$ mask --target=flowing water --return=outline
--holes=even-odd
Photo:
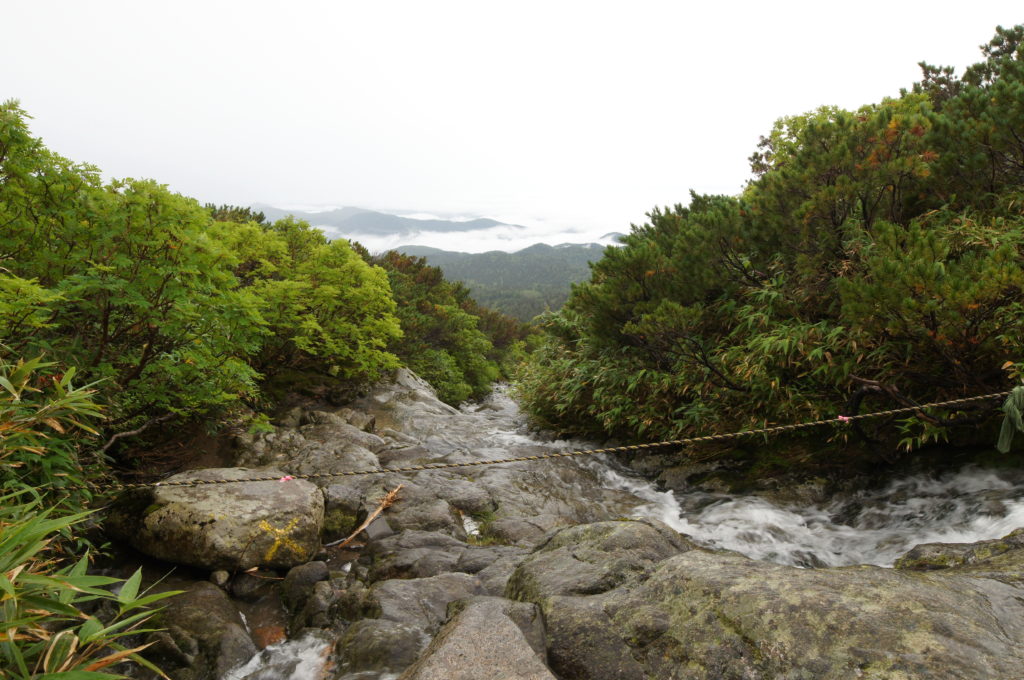
[[[713,494],[695,490],[683,493],[658,490],[654,485],[603,456],[570,459],[589,470],[602,485],[632,499],[632,516],[660,520],[706,547],[730,549],[756,559],[803,567],[819,567],[863,564],[889,566],[916,544],[931,542],[972,542],[1000,537],[1024,525],[1024,473],[968,468],[939,477],[915,476],[895,480],[886,487],[849,494],[823,505],[776,505],[761,497]],[[504,389],[498,389],[484,403],[468,406],[445,421],[440,446],[456,446],[463,457],[491,459],[538,453],[540,448],[565,450],[594,448],[592,442],[546,439],[530,432],[517,405]],[[328,674],[331,641],[322,635],[310,634],[266,648],[247,664],[229,673],[221,680],[303,680]],[[393,680],[393,673],[367,672],[340,675],[345,680]],[[469,519],[466,532],[477,533],[477,525]],[[551,463],[540,461],[529,465],[543,466]]]
[[[1017,471],[995,471],[969,467],[940,477],[917,475],[894,480],[885,487],[849,494],[823,505],[776,505],[762,497],[713,494],[695,490],[687,492],[659,491],[653,484],[603,457],[578,460],[597,471],[606,486],[631,493],[643,501],[633,510],[633,516],[658,519],[706,547],[734,550],[752,558],[803,567],[817,567],[871,564],[887,567],[917,544],[934,542],[965,543],[998,538],[1024,525],[1024,473]],[[527,435],[524,420],[513,400],[503,390],[497,390],[486,406],[501,417],[492,421],[492,431],[480,433],[489,439],[518,443],[544,443]],[[546,443],[557,448],[589,448],[589,442],[558,441]]]
[[[968,468],[939,477],[916,476],[897,479],[884,488],[859,492],[823,505],[779,506],[757,496],[732,496],[694,491],[687,493],[661,492],[643,480],[606,466],[603,476],[612,487],[628,490],[649,501],[635,510],[634,516],[658,519],[707,547],[735,550],[752,558],[803,567],[816,567],[870,564],[887,567],[917,544],[934,542],[967,543],[1001,537],[1024,524],[1024,475]]]

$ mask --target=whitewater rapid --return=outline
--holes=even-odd
[[[596,471],[607,488],[628,492],[643,501],[632,511],[632,517],[658,519],[706,547],[733,550],[755,559],[802,567],[827,567],[866,564],[888,567],[917,544],[937,542],[968,543],[1001,537],[1024,524],[1024,471],[994,470],[969,467],[939,476],[917,475],[895,479],[884,487],[842,495],[822,505],[778,505],[760,496],[714,494],[696,490],[682,491],[659,490],[649,481],[602,456],[579,459],[579,463]],[[486,408],[493,416],[480,436],[491,445],[545,445],[554,449],[593,449],[592,442],[565,440],[550,441],[528,431],[523,415],[506,390],[498,389],[484,405],[465,410]]]

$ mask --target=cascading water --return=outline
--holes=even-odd
[[[701,492],[677,493],[656,490],[648,482],[607,466],[601,474],[610,486],[628,491],[649,501],[634,511],[634,516],[656,518],[708,547],[729,549],[759,559],[797,566],[816,567],[867,564],[890,566],[916,544],[936,542],[967,543],[1001,537],[1024,524],[1024,478],[1019,474],[969,468],[937,478],[914,476],[894,481],[884,488],[861,492],[822,506],[778,506],[757,496],[726,496]]]
[[[884,488],[849,494],[821,506],[780,506],[758,496],[728,496],[695,490],[683,493],[658,490],[654,485],[605,457],[591,456],[558,463],[587,467],[594,482],[625,497],[633,517],[658,519],[709,548],[734,550],[751,558],[804,567],[822,567],[861,564],[888,566],[915,545],[930,542],[972,542],[1000,537],[1024,525],[1024,473],[969,468],[937,478],[917,476],[896,480]],[[424,446],[453,451],[461,460],[506,458],[548,450],[593,449],[590,441],[548,440],[530,433],[515,401],[500,387],[486,400],[446,417],[442,424],[423,439]],[[248,663],[225,676],[222,680],[302,679],[330,675],[331,639],[313,633],[266,648]],[[337,680],[391,680],[396,675],[382,671],[342,672]],[[477,534],[479,527],[473,519],[464,516],[466,534]],[[578,489],[580,496],[588,499],[601,492],[598,487]],[[510,475],[510,484],[527,473]],[[540,461],[529,465],[542,466],[554,463]]]
[[[632,515],[660,520],[705,546],[733,550],[752,558],[803,567],[819,567],[870,564],[887,567],[917,544],[934,542],[967,543],[1001,537],[1024,525],[1024,473],[967,468],[937,478],[920,475],[895,480],[883,488],[858,492],[819,506],[780,506],[758,496],[728,496],[695,490],[683,493],[658,490],[654,485],[602,456],[578,461],[596,471],[608,488],[624,491],[642,500]],[[490,427],[480,433],[490,443],[543,445],[560,448],[589,448],[589,442],[569,441],[544,442],[526,434],[525,423],[516,403],[502,390],[497,390],[485,406],[491,414]]]
[[[308,680],[312,678],[321,678],[325,676],[333,641],[326,636],[310,633],[297,638],[269,646],[257,654],[245,664],[225,674],[220,680]]]

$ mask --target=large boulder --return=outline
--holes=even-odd
[[[663,523],[652,520],[635,521],[609,521],[573,527],[556,532],[543,543],[516,569],[508,583],[508,597],[539,603],[555,595],[586,595],[606,592],[628,581],[646,578],[660,561],[696,547],[693,543]]]
[[[171,562],[209,569],[245,570],[252,567],[287,568],[310,561],[319,550],[324,511],[323,494],[314,484],[300,480],[252,482],[232,481],[258,477],[281,477],[284,473],[271,469],[220,468],[187,472],[171,477],[163,485],[128,491],[116,502],[108,515],[106,526],[111,534],[126,541],[145,554]],[[228,482],[188,486],[167,485],[178,481],[205,481]]]
[[[173,680],[215,680],[222,677],[226,672],[248,661],[258,650],[250,637],[239,611],[221,589],[208,582],[196,582],[184,592],[169,599],[154,621],[160,629],[149,634],[147,656],[157,662]]]
[[[417,658],[446,620],[449,603],[479,594],[481,590],[480,582],[471,575],[460,573],[445,573],[427,578],[379,581],[364,593],[355,588],[341,594],[334,610],[336,622],[361,618],[348,626],[336,645],[339,679],[357,677],[356,673],[368,673],[368,677],[379,677],[382,673],[402,671]]]
[[[508,584],[509,596],[539,604],[544,615],[550,668],[563,679],[662,678],[738,679],[757,678],[1013,678],[1024,664],[1024,591],[1013,578],[997,578],[1003,569],[1019,570],[1021,549],[997,552],[989,559],[939,571],[915,572],[865,566],[825,569],[803,569],[755,561],[734,553],[693,548],[663,558],[627,538],[637,539],[645,532],[625,527],[610,534],[600,525],[560,531],[522,563]],[[625,561],[616,566],[616,542],[626,551]]]
[[[496,680],[556,680],[544,663],[543,632],[539,615],[534,606],[496,598],[474,598],[465,602],[454,605],[455,613],[434,639],[419,661],[400,676],[400,680],[477,680],[481,678]]]
[[[379,618],[390,620],[406,624],[429,635],[435,634],[447,618],[447,607],[451,602],[480,594],[480,582],[472,576],[462,573],[444,573],[432,577],[403,580],[388,580],[375,583],[370,589],[369,598]]]
[[[602,604],[611,625],[651,677],[667,677],[680,665],[686,665],[693,678],[798,677],[816,678],[883,677],[942,678],[1014,678],[1024,666],[1024,651],[1020,644],[1024,630],[1024,592],[993,580],[904,572],[870,566],[809,570],[753,561],[741,556],[695,550],[664,561],[648,580],[628,591],[611,594]]]

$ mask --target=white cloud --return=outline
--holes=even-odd
[[[4,40],[0,41],[0,97],[15,97],[34,116],[33,129],[54,150],[79,161],[93,162],[111,176],[152,177],[202,201],[304,205],[343,204],[441,214],[530,215],[548,222],[598,231],[625,230],[654,206],[686,201],[688,191],[736,193],[748,178],[747,158],[776,118],[831,103],[850,108],[896,94],[918,77],[917,61],[963,66],[979,58],[977,46],[990,38],[996,25],[1020,21],[1019,1],[899,3],[888,0],[863,0],[855,5],[802,1],[702,3],[663,2],[599,3],[579,1],[496,3],[474,1],[278,2],[183,0],[173,3],[97,0],[6,3]]]

